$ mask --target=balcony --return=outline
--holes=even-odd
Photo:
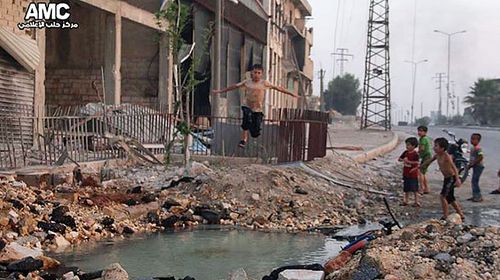
[[[307,16],[311,16],[312,14],[312,7],[307,0],[295,0],[294,2],[301,11],[304,17]]]

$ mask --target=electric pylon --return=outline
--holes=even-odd
[[[378,126],[387,130],[391,130],[391,109],[390,76],[389,35],[389,0],[370,0],[367,42],[367,51],[365,63],[365,70],[364,85],[362,105],[361,129],[365,129],[374,126]]]

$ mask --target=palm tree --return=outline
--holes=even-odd
[[[474,118],[482,125],[496,124],[500,122],[500,80],[492,80],[480,79],[475,82],[468,95],[465,99],[465,103],[470,104]]]

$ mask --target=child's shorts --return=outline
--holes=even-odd
[[[261,135],[261,125],[264,115],[263,113],[259,112],[253,112],[249,107],[243,106],[242,105],[243,119],[241,127],[244,130],[248,130],[250,131],[250,135],[255,138]]]
[[[404,183],[403,184],[403,189],[405,193],[408,192],[417,192],[419,188],[419,185],[418,178],[403,178]]]
[[[443,185],[440,195],[441,193],[441,196],[445,197],[448,203],[452,203],[456,201],[454,194],[455,183],[456,183],[455,177],[449,177],[444,179]]]

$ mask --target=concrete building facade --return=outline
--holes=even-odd
[[[78,29],[19,29],[17,25],[23,21],[30,0],[0,1],[0,26],[12,34],[31,40],[38,46],[35,69],[31,71],[34,76],[33,104],[39,107],[46,105],[65,106],[101,102],[108,104],[130,103],[139,104],[161,104],[172,107],[172,74],[165,36],[155,19],[154,13],[160,10],[162,2],[157,0],[70,0],[70,21],[79,23]],[[313,13],[307,0],[240,0],[235,2],[223,1],[223,17],[221,58],[222,74],[221,86],[227,86],[249,77],[248,68],[257,62],[265,65],[267,77],[272,83],[288,88],[302,97],[298,100],[273,91],[269,92],[266,101],[266,111],[284,107],[293,108],[306,107],[305,99],[311,95],[313,68],[310,52],[312,45],[312,30],[306,27],[306,17]],[[192,23],[187,42],[196,42],[195,57],[198,61],[196,75],[205,81],[197,87],[194,94],[194,113],[198,115],[210,115],[210,92],[213,87],[214,50],[213,43],[213,26],[215,19],[215,0],[184,0],[184,4],[191,5]],[[223,116],[239,117],[242,94],[229,93],[221,96]],[[14,49],[9,53],[15,60],[19,60]]]
[[[266,105],[268,111],[278,108],[306,108],[310,97],[312,93],[312,84],[314,73],[313,61],[310,57],[313,44],[313,29],[306,26],[307,17],[312,16],[312,9],[307,0],[267,0],[266,6],[270,15],[269,29],[268,58],[268,76],[270,81],[275,84],[281,85],[300,96],[298,100],[271,90],[268,94]]]

